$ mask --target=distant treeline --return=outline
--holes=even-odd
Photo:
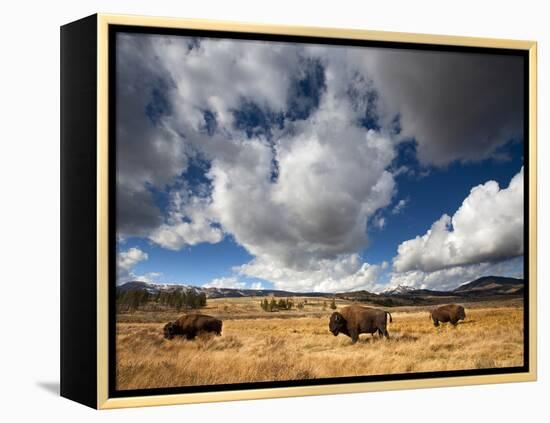
[[[261,309],[267,312],[272,312],[282,310],[291,310],[294,305],[292,299],[281,298],[277,301],[273,296],[270,301],[267,298],[260,302]]]
[[[154,295],[143,290],[129,290],[121,293],[117,292],[116,299],[117,312],[133,312],[146,306],[156,305],[181,311],[183,309],[197,309],[206,306],[206,297],[205,293],[188,290],[190,291],[177,290],[166,292],[160,292]]]
[[[295,305],[293,300],[289,298],[281,298],[277,301],[274,297],[271,297],[270,301],[266,298],[260,302],[260,306],[264,311],[269,312],[273,312],[283,310],[290,310],[295,307],[299,310],[303,310],[306,303],[307,305],[307,300],[302,301],[304,302],[299,302]],[[329,306],[325,300],[322,304],[323,311],[327,306],[334,310],[337,308],[336,303],[334,297],[331,301]]]

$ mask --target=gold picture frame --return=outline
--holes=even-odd
[[[90,317],[95,323],[95,338],[96,352],[89,360],[96,373],[95,400],[89,390],[83,387],[74,388],[76,382],[64,384],[63,377],[73,380],[70,374],[76,370],[68,364],[64,376],[62,368],[62,395],[99,409],[224,401],[362,392],[498,383],[535,381],[537,377],[537,303],[536,299],[537,205],[537,46],[535,41],[524,41],[441,35],[416,34],[362,30],[255,24],[189,19],[96,14],[88,25],[90,34],[84,36],[95,38],[96,87],[95,151],[96,157],[95,178],[95,261],[93,265],[95,276],[95,312]],[[476,47],[520,50],[528,53],[528,101],[529,112],[527,125],[529,135],[528,182],[529,215],[528,296],[528,339],[529,369],[523,372],[491,374],[437,378],[390,380],[334,384],[217,391],[174,394],[109,397],[109,390],[109,212],[109,170],[109,27],[114,25],[159,28],[225,31],[243,33],[376,41],[425,45]],[[77,37],[69,32],[69,28],[76,28],[77,22],[66,26],[67,37]],[[66,329],[67,344],[77,342]],[[70,319],[74,315],[62,305],[62,312]],[[71,113],[68,109],[62,119],[69,122]],[[62,360],[72,353],[62,348]],[[73,394],[73,390],[87,390],[86,394]],[[67,301],[71,300],[71,296],[67,294]],[[66,242],[65,248],[71,248]]]

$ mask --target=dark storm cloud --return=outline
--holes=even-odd
[[[162,223],[162,213],[155,205],[147,186],[163,188],[187,168],[186,148],[183,137],[164,125],[163,118],[171,114],[172,108],[168,94],[175,84],[151,54],[150,39],[120,35],[118,39],[117,52],[117,103],[116,107],[117,121],[116,167],[117,175],[117,202],[118,234],[125,236],[146,236],[149,232]]]
[[[150,232],[160,225],[163,221],[161,211],[154,205],[151,193],[145,189],[134,191],[121,187],[117,187],[117,233],[125,235],[144,236],[148,236]]]
[[[523,58],[501,55],[411,51],[378,49],[365,55],[365,64],[379,94],[379,100],[385,107],[387,123],[398,114],[402,138],[414,138],[418,144],[418,160],[425,165],[443,166],[454,161],[477,161],[492,157],[496,150],[513,139],[522,136],[523,120]]]

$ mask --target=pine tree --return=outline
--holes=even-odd
[[[199,296],[199,301],[200,307],[205,307],[207,303],[207,298],[205,293],[203,292],[201,292]]]

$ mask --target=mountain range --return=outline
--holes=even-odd
[[[341,298],[366,302],[389,306],[394,305],[407,305],[430,304],[441,302],[448,302],[453,299],[460,300],[478,300],[494,298],[519,297],[523,296],[524,290],[524,279],[494,276],[486,276],[463,284],[453,290],[447,291],[441,291],[415,288],[401,285],[387,289],[379,293],[374,293],[363,290],[351,292],[335,293],[307,292],[296,292],[272,289],[243,289],[208,287],[178,284],[163,284],[133,281],[117,286],[117,294],[132,290],[144,290],[151,294],[157,294],[161,292],[172,292],[177,290],[192,291],[205,294],[207,298],[262,297],[270,296],[281,297],[292,297],[296,296],[309,297]]]
[[[313,292],[305,293],[300,293],[288,291],[272,289],[245,289],[227,288],[209,287],[179,284],[165,284],[151,283],[139,281],[132,281],[123,284],[117,287],[117,293],[122,293],[131,290],[144,290],[151,294],[157,294],[161,292],[171,292],[179,290],[188,291],[193,291],[197,293],[204,293],[209,298],[224,298],[247,297],[252,297],[256,296],[263,297],[268,296],[285,297],[296,296],[319,297],[324,297],[333,296],[326,293]]]

